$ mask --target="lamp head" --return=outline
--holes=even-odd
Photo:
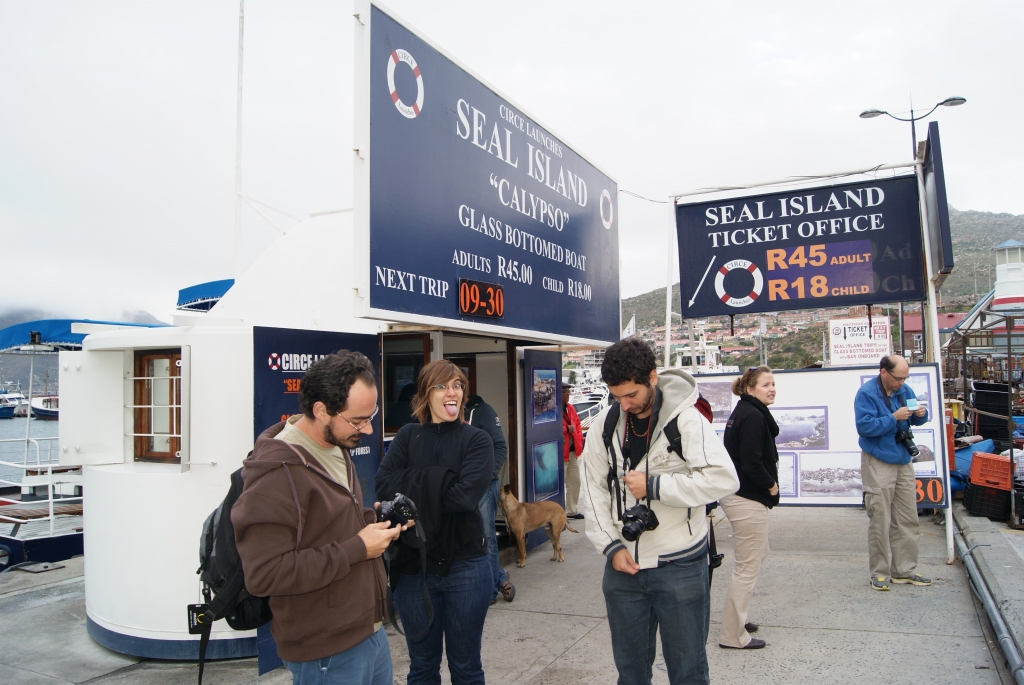
[[[886,113],[880,110],[874,109],[870,109],[864,111],[858,116],[865,119],[874,118]]]
[[[966,103],[966,98],[961,97],[957,96],[946,98],[946,99],[939,103],[942,106],[958,106],[962,105]]]

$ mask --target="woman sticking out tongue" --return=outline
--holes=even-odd
[[[433,423],[451,422],[458,420],[463,403],[464,389],[460,380],[452,380],[445,384],[439,384],[432,386],[428,402]]]

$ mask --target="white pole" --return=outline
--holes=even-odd
[[[242,97],[243,75],[243,47],[244,25],[244,0],[240,0],[239,25],[238,60],[236,116],[236,155],[235,178],[234,215],[234,277],[236,281],[242,276],[241,256],[242,244],[241,213],[241,163],[242,141]]]
[[[672,300],[673,268],[673,255],[675,247],[675,202],[673,201],[671,205],[672,213],[672,221],[668,224],[667,247],[667,263],[666,296],[665,335],[665,358],[664,365],[668,369],[671,365],[671,318],[672,312],[671,308]],[[692,361],[693,350],[691,350],[691,359]]]
[[[30,373],[28,393],[28,400],[29,404],[27,408],[26,417],[26,430],[24,464],[27,465],[30,440],[30,431],[32,415],[33,413],[31,404],[33,396],[34,362],[35,351],[32,350],[30,360]]]
[[[945,411],[943,392],[943,373],[934,281],[932,279],[933,268],[928,227],[928,216],[923,165],[916,168],[920,203],[921,221],[925,259],[925,279],[927,302],[927,334],[930,338],[928,346],[928,361],[937,362],[938,399],[935,410],[939,412],[940,438],[945,445],[946,437]],[[942,465],[944,487],[948,504],[945,510],[947,564],[953,564],[955,560],[952,509],[952,493],[950,487],[948,460],[947,454],[947,463]]]

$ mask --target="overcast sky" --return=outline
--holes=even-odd
[[[676,191],[908,161],[911,156],[909,123],[856,117],[866,107],[906,113],[912,100],[918,112],[953,94],[968,98],[966,106],[938,109],[950,204],[958,209],[1024,214],[1024,138],[1021,134],[1024,2],[566,2],[517,0],[513,2],[393,0],[386,6],[615,178],[620,187],[659,201]],[[124,310],[146,310],[168,321],[180,287],[233,276],[233,202],[238,24],[238,0],[190,2],[0,1],[0,311],[31,307],[74,317],[118,318]],[[351,206],[351,2],[247,0],[245,23],[243,193],[298,217]],[[664,286],[670,207],[619,194],[623,297]],[[273,227],[245,206],[243,262],[250,263],[279,236]],[[296,221],[274,215],[284,230]]]

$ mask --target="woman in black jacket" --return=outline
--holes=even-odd
[[[733,383],[732,391],[740,398],[728,421],[724,436],[724,444],[736,467],[740,483],[739,491],[720,500],[721,507],[728,518],[733,531],[735,564],[724,611],[719,642],[722,648],[757,649],[765,646],[765,641],[749,636],[757,630],[757,625],[747,622],[750,600],[760,569],[768,554],[768,510],[779,503],[778,454],[775,444],[779,429],[768,408],[776,399],[775,381],[770,368],[762,366],[749,369]]]
[[[462,421],[468,385],[466,376],[457,365],[443,359],[424,366],[419,375],[411,409],[420,423],[403,425],[392,442],[375,477],[376,492],[382,501],[392,500],[400,491],[417,506],[419,532],[426,540],[426,583],[434,618],[429,623],[423,588],[423,577],[415,528],[402,537],[392,569],[391,580],[396,605],[404,628],[410,659],[409,685],[440,682],[441,656],[445,648],[453,685],[485,683],[480,655],[482,630],[492,593],[493,581],[478,504],[490,482],[494,460],[491,439],[487,433]]]

